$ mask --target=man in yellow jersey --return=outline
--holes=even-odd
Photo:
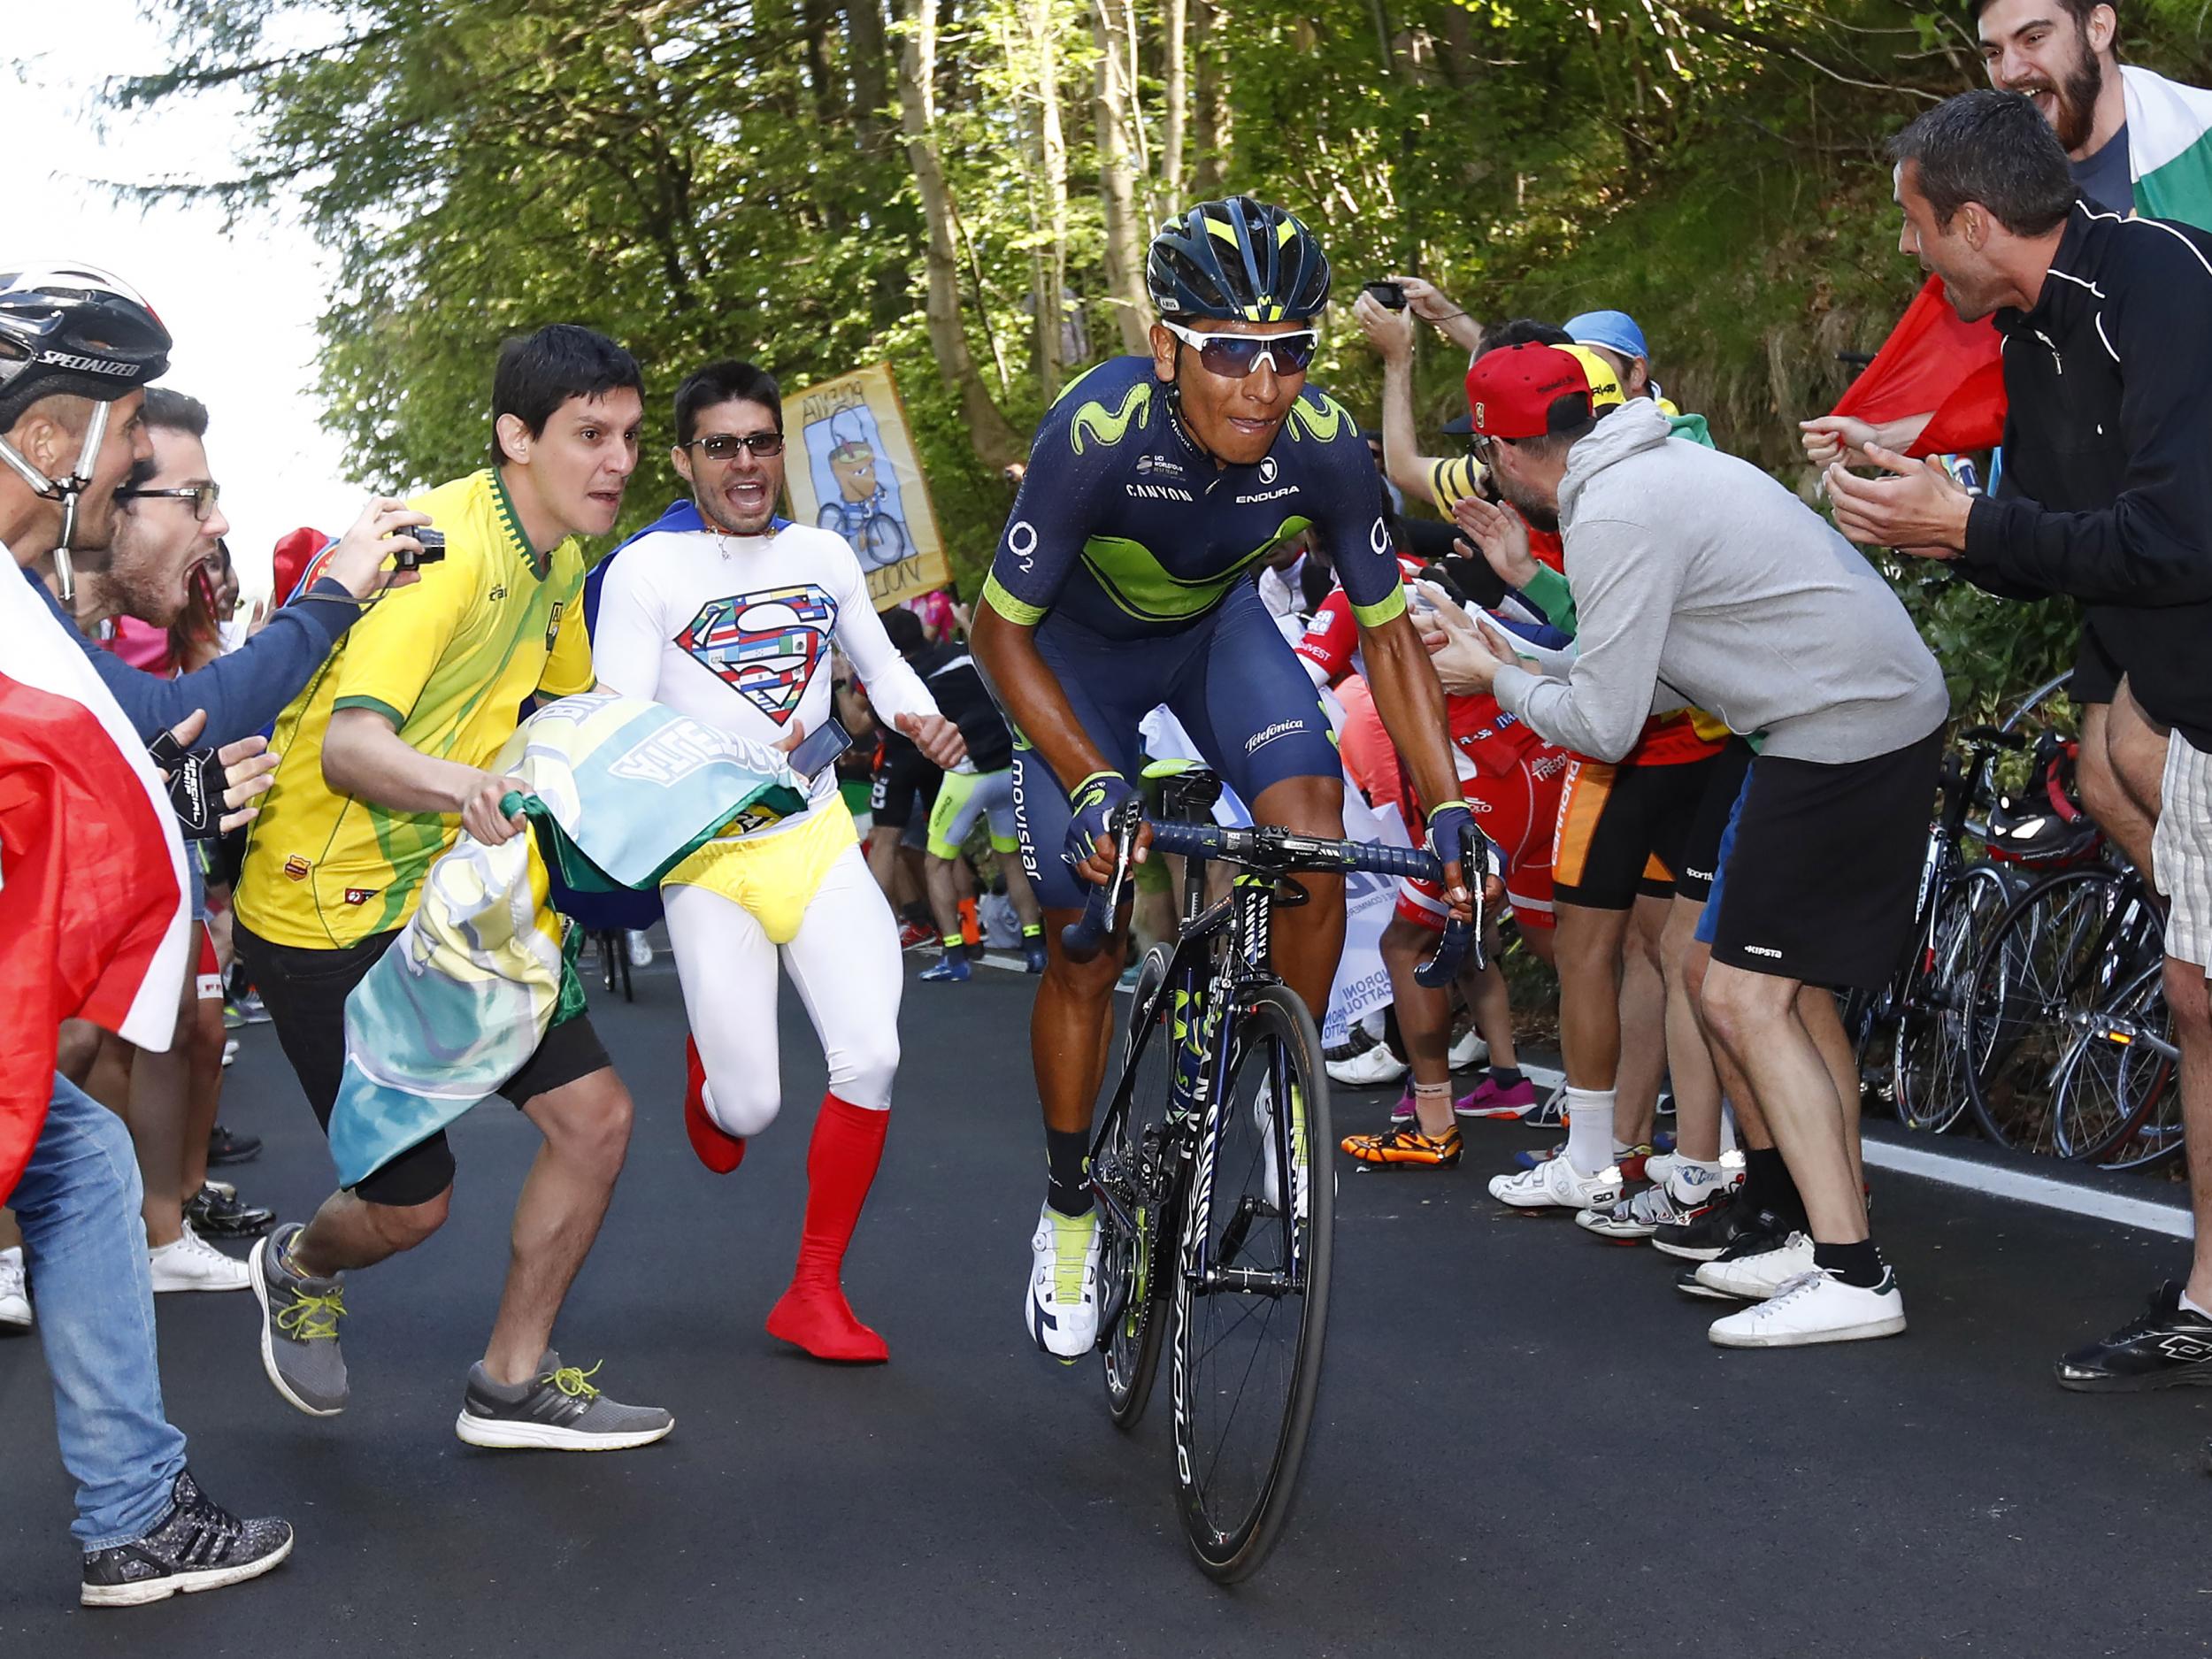
[[[494,465],[412,499],[394,546],[413,543],[408,529],[429,525],[445,535],[445,557],[371,607],[276,724],[280,771],[249,846],[235,896],[237,942],[310,1102],[326,1126],[345,1065],[344,1002],[411,916],[428,868],[463,831],[490,845],[522,832],[524,819],[502,816],[501,797],[518,783],[485,771],[514,730],[527,700],[585,693],[595,683],[579,603],[586,569],[580,538],[611,532],[638,456],[642,380],[636,361],[615,342],[577,326],[556,325],[505,344],[494,375]],[[456,1432],[472,1445],[587,1451],[645,1445],[670,1432],[668,1412],[613,1402],[549,1348],[555,1317],[599,1227],[626,1150],[633,1104],[585,1016],[554,1024],[534,1056],[502,1090],[546,1136],[516,1207],[511,1264],[487,1351],[470,1373]],[[446,1220],[455,1163],[441,1133],[325,1202],[310,1223],[280,1227],[258,1246],[249,1265],[263,1311],[264,1367],[285,1400],[313,1416],[335,1415],[349,1397],[337,1326],[345,1311],[340,1275],[420,1244]]]

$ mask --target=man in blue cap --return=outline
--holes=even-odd
[[[1684,414],[1667,398],[1650,375],[1649,353],[1642,331],[1633,319],[1621,311],[1603,310],[1586,312],[1569,319],[1563,327],[1573,343],[1596,352],[1614,370],[1625,396],[1631,399],[1648,396],[1671,420],[1673,435],[1686,437],[1711,448],[1711,442],[1703,416]]]

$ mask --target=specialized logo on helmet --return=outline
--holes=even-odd
[[[835,603],[820,587],[809,583],[710,601],[675,637],[673,641],[780,727],[788,722],[826,653],[836,615]]]
[[[1088,400],[1077,410],[1071,422],[1070,441],[1073,452],[1079,457],[1086,451],[1086,438],[1110,448],[1121,444],[1133,425],[1141,425],[1148,411],[1152,393],[1150,382],[1128,387],[1119,404],[1110,409],[1101,400]]]

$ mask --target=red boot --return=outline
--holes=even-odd
[[[888,1348],[878,1333],[855,1318],[841,1289],[841,1278],[844,1256],[880,1160],[889,1112],[857,1108],[831,1094],[825,1096],[809,1149],[809,1198],[794,1282],[765,1321],[768,1333],[799,1347],[816,1358],[851,1363],[879,1363],[888,1360]]]
[[[712,1171],[725,1174],[733,1171],[744,1158],[747,1142],[743,1138],[728,1134],[709,1114],[704,1102],[705,1072],[695,1041],[687,1036],[687,1086],[684,1104],[685,1126],[693,1148],[703,1164]]]

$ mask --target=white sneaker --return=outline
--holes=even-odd
[[[1349,1088],[1382,1087],[1405,1078],[1409,1069],[1407,1063],[1395,1057],[1386,1042],[1378,1041],[1371,1047],[1346,1059],[1325,1062],[1325,1068],[1331,1079]]]
[[[199,1237],[187,1222],[177,1242],[149,1250],[149,1261],[154,1293],[246,1290],[251,1282],[247,1263],[230,1256]]]
[[[1893,1271],[1886,1270],[1881,1285],[1872,1289],[1850,1286],[1821,1271],[1806,1271],[1787,1281],[1773,1297],[1717,1320],[1709,1329],[1709,1340],[1716,1345],[1732,1348],[1778,1348],[1875,1339],[1903,1333],[1907,1324]]]
[[[1623,1179],[1617,1168],[1610,1166],[1594,1175],[1579,1174],[1563,1153],[1528,1170],[1494,1177],[1487,1187],[1492,1197],[1522,1209],[1565,1208],[1574,1210],[1608,1210],[1622,1197]]]
[[[239,1047],[238,1040],[234,1037],[226,1040],[221,1059],[221,1066],[227,1068],[234,1063]]]
[[[1471,1025],[1449,1048],[1448,1063],[1454,1071],[1468,1070],[1486,1063],[1489,1053],[1488,1047],[1479,1030]]]
[[[650,965],[654,960],[655,953],[646,933],[641,929],[627,933],[627,956],[631,966],[635,969],[642,969]]]
[[[1041,1349],[1071,1363],[1095,1347],[1098,1317],[1097,1286],[1102,1242],[1095,1210],[1079,1217],[1061,1217],[1048,1205],[1042,1208],[1033,1241],[1033,1271],[1025,1298],[1025,1324]]]
[[[0,1327],[27,1328],[34,1324],[34,1313],[28,1294],[23,1248],[19,1246],[0,1251]]]
[[[1695,1271],[1696,1282],[1713,1291],[1741,1301],[1763,1302],[1778,1294],[1786,1284],[1815,1270],[1813,1241],[1804,1233],[1792,1231],[1782,1242],[1770,1248],[1737,1257],[1717,1259],[1701,1263]]]

